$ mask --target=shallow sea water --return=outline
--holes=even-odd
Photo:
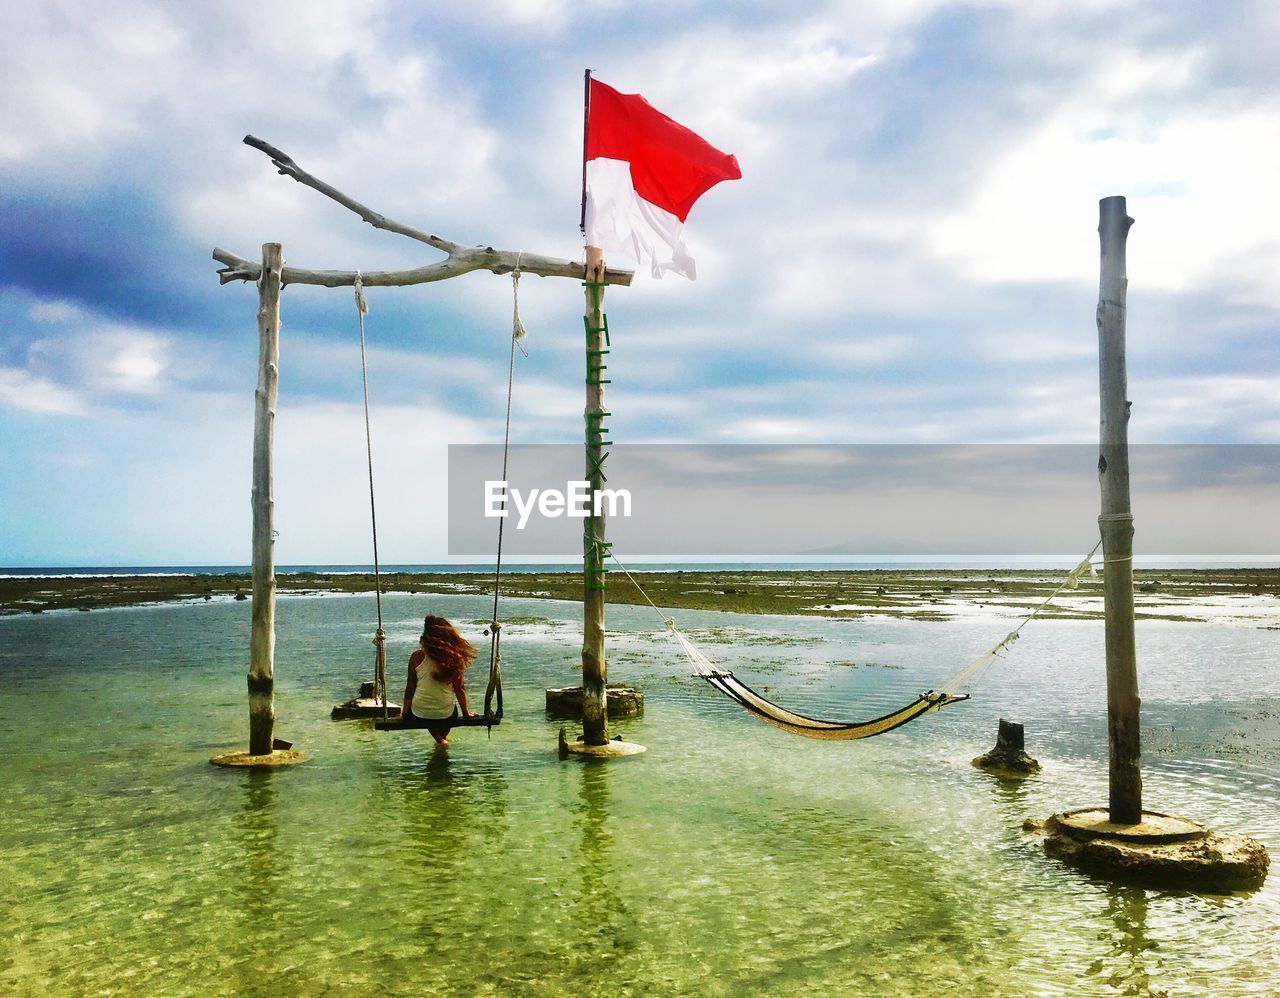
[[[434,750],[425,732],[379,734],[366,723],[329,721],[330,705],[350,696],[371,667],[372,599],[361,597],[282,597],[278,608],[277,731],[309,756],[294,769],[257,773],[211,768],[209,755],[245,745],[248,603],[215,603],[0,618],[0,899],[0,994],[834,994],[1280,994],[1280,875],[1252,895],[1201,897],[1103,885],[1049,861],[1019,829],[1023,817],[1106,801],[1101,624],[1039,621],[985,680],[974,700],[867,742],[827,743],[798,739],[758,723],[693,678],[648,609],[611,607],[611,677],[644,689],[647,716],[612,728],[650,751],[606,764],[558,759],[542,690],[574,682],[580,634],[573,605],[513,600],[504,607],[506,719],[489,740],[482,729],[455,731],[448,751]],[[1280,850],[1278,632],[1210,624],[1138,623],[1148,753],[1146,805],[1251,834]],[[837,717],[868,717],[911,699],[1003,636],[1009,622],[839,621],[684,612],[678,618],[702,649],[790,707]],[[972,770],[967,760],[991,746],[998,716],[1021,719],[1045,773],[1017,788]],[[395,693],[427,603],[418,596],[385,599]],[[462,596],[430,599],[479,644],[486,601]],[[469,684],[482,695],[483,666]]]

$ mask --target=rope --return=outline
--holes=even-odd
[[[616,555],[610,550],[610,555],[633,585],[660,617],[665,627],[675,631],[675,623],[674,618],[668,617],[652,600]]]
[[[1061,584],[1037,607],[1022,619],[1019,624],[991,649],[959,672],[940,687],[941,692],[955,693],[963,686],[977,680],[993,663],[1000,652],[1005,650],[1019,638],[1022,629],[1045,609],[1061,593],[1067,588],[1076,589],[1082,575],[1087,572],[1096,577],[1096,570],[1091,560],[1103,543],[1100,538],[1093,548],[1077,566],[1068,573]]]
[[[358,316],[366,438],[374,570],[377,626],[373,643],[376,649],[375,658],[375,694],[380,692],[384,721],[388,715],[385,669],[385,632],[383,627],[382,598],[377,533],[368,384],[364,317],[368,312],[368,306],[363,287],[361,271],[357,270],[354,285],[355,300]]]
[[[496,551],[495,576],[492,619],[489,630],[491,642],[490,678],[485,697],[485,715],[490,714],[492,705],[496,699],[496,716],[500,718],[503,711],[501,681],[500,624],[498,617],[501,583],[503,532],[506,517],[499,517]],[[519,251],[513,274],[513,323],[509,362],[501,481],[507,481],[516,349],[519,345],[522,355],[529,356],[522,343],[528,334],[520,318],[518,294],[522,251]]]

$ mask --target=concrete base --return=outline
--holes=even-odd
[[[1132,825],[1111,824],[1106,808],[1086,808],[1054,815],[1044,821],[1028,818],[1023,829],[1044,836],[1045,854],[1101,878],[1131,882],[1150,887],[1182,889],[1211,893],[1256,889],[1264,883],[1271,859],[1264,845],[1246,836],[1215,832],[1198,823],[1155,812],[1143,812],[1142,822]]]
[[[635,743],[626,742],[618,738],[601,745],[588,745],[580,739],[571,742],[567,740],[565,732],[561,727],[559,734],[559,752],[562,758],[572,755],[601,759],[616,758],[640,754],[646,751],[646,747]]]
[[[585,757],[606,759],[636,755],[646,752],[646,747],[638,744],[615,740],[602,745],[587,745],[580,740],[565,743],[564,751],[571,755],[576,755]]]
[[[231,752],[212,757],[209,762],[214,765],[228,767],[257,768],[271,768],[290,765],[302,762],[305,758],[299,751],[291,749],[277,749],[266,755],[251,755],[247,752]]]
[[[626,685],[610,683],[606,685],[607,714],[610,719],[625,719],[643,716],[645,696],[639,691]],[[571,720],[581,720],[583,691],[582,686],[547,689],[545,701],[547,714],[554,719]]]
[[[380,719],[384,716],[383,706],[380,699],[361,697],[334,706],[331,712],[331,719],[336,720],[369,718]],[[387,701],[387,715],[393,717],[401,713],[401,706],[395,702]]]

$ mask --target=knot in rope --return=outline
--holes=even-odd
[[[355,300],[358,309],[361,314],[367,314],[369,310],[364,292],[361,271],[357,270],[354,285]]]
[[[1090,576],[1095,579],[1097,578],[1097,570],[1095,565],[1092,561],[1092,554],[1083,560],[1069,573],[1064,581],[1065,585],[1073,590],[1078,589],[1083,576],[1087,571]]]
[[[386,639],[384,630],[380,627],[376,631],[375,636],[372,641],[375,646],[384,644]]]
[[[664,622],[666,627],[667,628],[673,631],[675,630],[676,626],[675,620],[672,618],[666,618]]]
[[[524,324],[520,319],[520,262],[524,257],[524,249],[516,254],[516,264],[511,273],[511,337],[519,348],[521,353],[528,357],[530,352],[524,348],[524,339],[529,335],[529,331],[524,328]]]

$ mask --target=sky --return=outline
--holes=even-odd
[[[387,215],[454,240],[578,259],[583,69],[624,92],[636,92],[739,159],[744,178],[712,189],[692,211],[685,232],[699,280],[637,278],[630,289],[609,289],[612,438],[628,443],[849,444],[1089,443],[1097,438],[1097,199],[1122,194],[1136,223],[1129,236],[1129,371],[1135,443],[1280,444],[1280,69],[1280,7],[1266,1],[1181,4],[1100,0],[869,0],[796,3],[447,2],[49,2],[0,10],[6,44],[0,134],[0,565],[247,564],[257,293],[247,284],[218,285],[215,245],[254,259],[265,241],[281,242],[287,263],[314,269],[391,269],[435,262],[433,249],[365,226],[353,214],[284,176],[240,140],[249,132],[287,151],[306,169]],[[381,553],[385,563],[431,563],[447,559],[447,446],[501,441],[512,302],[511,279],[481,272],[417,288],[369,290],[369,375]],[[370,535],[356,312],[351,289],[285,289],[276,442],[277,562],[368,563]],[[583,425],[581,290],[573,281],[526,276],[519,291],[530,356],[518,358],[512,439],[529,444],[578,441]]]

